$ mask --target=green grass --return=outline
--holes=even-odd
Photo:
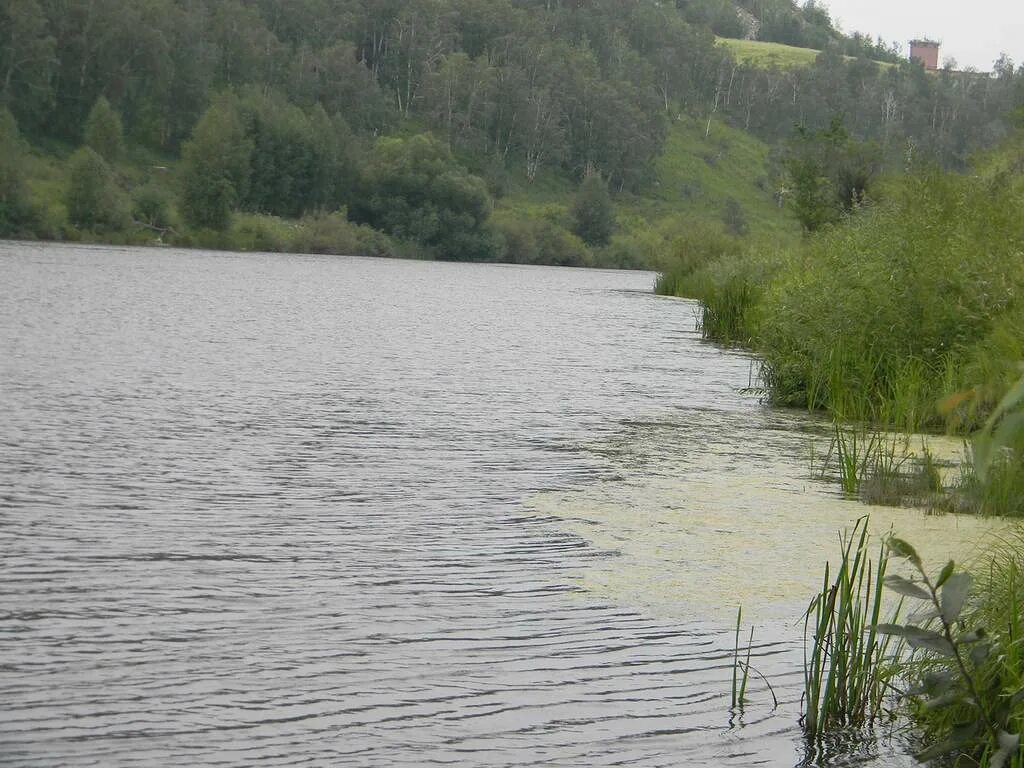
[[[880,546],[877,561],[869,560],[867,517],[859,519],[851,532],[841,537],[840,558],[836,570],[826,564],[821,592],[812,601],[805,615],[805,682],[803,728],[807,737],[813,741],[825,733],[844,728],[869,726],[880,713],[895,670],[887,661],[892,643],[888,636],[880,636],[875,629],[881,617],[887,554],[884,544]]]
[[[778,43],[717,37],[715,42],[729,49],[739,61],[765,67],[777,66],[782,68],[806,66],[813,64],[820,51],[813,49],[801,48]]]
[[[716,42],[729,49],[740,62],[766,68],[772,67],[789,68],[808,66],[814,63],[821,50],[791,46],[779,43],[751,40],[716,37]],[[875,62],[881,67],[893,67],[892,62]],[[844,59],[851,60],[853,58],[845,55]]]

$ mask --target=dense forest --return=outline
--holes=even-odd
[[[914,63],[900,62],[893,47],[836,31],[825,9],[811,0],[800,8],[788,0],[750,2],[622,0],[223,0],[4,0],[0,6],[0,101],[9,112],[0,141],[3,233],[62,237],[139,228],[177,235],[178,241],[216,243],[211,233],[228,231],[237,213],[296,219],[318,217],[314,233],[294,247],[314,247],[325,237],[366,253],[406,252],[460,259],[517,259],[514,244],[527,236],[551,241],[538,260],[552,262],[556,250],[604,247],[615,228],[590,228],[569,212],[555,227],[505,219],[503,232],[493,231],[491,207],[517,180],[525,187],[551,174],[574,187],[593,176],[587,196],[649,195],[674,122],[700,120],[708,137],[715,121],[725,121],[772,145],[783,146],[796,130],[821,131],[840,117],[851,140],[870,144],[881,167],[900,169],[909,159],[961,170],[973,152],[1006,136],[1005,115],[1024,99],[1024,71],[1003,58],[992,76],[944,72],[933,76]],[[715,39],[715,32],[822,48],[813,66],[782,68],[740,62]],[[60,158],[60,171],[35,181],[28,155]],[[781,175],[764,194],[777,196],[787,185]],[[589,210],[615,209],[599,200]]]

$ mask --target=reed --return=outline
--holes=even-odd
[[[811,601],[804,618],[805,653],[804,664],[804,711],[802,723],[806,736],[812,740],[837,729],[870,725],[881,713],[895,668],[888,660],[892,643],[889,637],[879,635],[876,630],[881,614],[888,553],[884,545],[880,546],[876,562],[869,559],[868,544],[868,517],[857,520],[852,532],[840,536],[840,560],[835,571],[826,563],[821,592]]]
[[[731,702],[732,709],[743,708],[750,669],[750,661],[753,639],[753,627],[751,627],[746,653],[746,662],[741,661],[740,635],[742,616],[742,607],[738,607],[735,631],[734,645]]]

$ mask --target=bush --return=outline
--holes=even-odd
[[[537,264],[559,266],[591,266],[593,262],[592,256],[582,241],[563,227],[547,219],[517,216],[507,212],[495,216],[494,225],[503,243],[500,257],[502,261],[520,264]]]
[[[113,173],[102,157],[89,147],[82,147],[70,159],[70,177],[65,197],[65,202],[70,222],[76,226],[87,230],[98,231],[122,230],[128,223],[128,213],[123,196],[114,179]]]
[[[616,228],[615,213],[606,184],[598,174],[591,174],[584,179],[577,193],[571,212],[574,233],[590,246],[607,246]]]
[[[138,223],[148,228],[156,230],[165,230],[173,227],[171,208],[172,203],[171,196],[166,191],[152,184],[147,184],[134,191],[132,195],[132,218]]]

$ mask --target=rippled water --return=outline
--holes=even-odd
[[[799,646],[789,607],[807,601],[786,538],[830,535],[863,512],[809,478],[804,453],[813,422],[768,410],[738,391],[750,382],[750,360],[698,342],[692,303],[653,297],[651,274],[310,257],[0,244],[0,763],[10,765],[598,766],[796,765],[807,758],[797,730]],[[778,710],[757,685],[745,713],[729,713],[731,614],[738,601],[779,608],[758,614],[755,655],[780,695]],[[852,750],[859,763],[912,764],[885,739]]]

